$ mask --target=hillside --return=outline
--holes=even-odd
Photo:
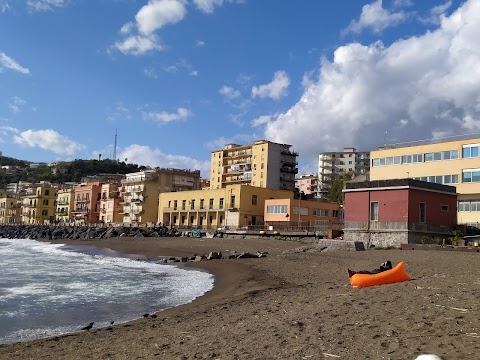
[[[69,162],[61,162],[53,166],[44,163],[35,165],[30,162],[2,156],[0,156],[0,164],[3,168],[7,166],[10,168],[0,170],[0,188],[4,188],[6,184],[13,182],[24,181],[35,183],[41,181],[48,181],[53,183],[76,182],[80,182],[83,177],[90,175],[94,175],[104,173],[124,174],[143,170],[147,167],[134,164],[128,164],[124,162],[119,162],[108,159],[102,160],[83,160],[79,159]]]

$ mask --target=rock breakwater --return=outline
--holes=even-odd
[[[94,239],[103,239],[126,236],[131,237],[173,237],[182,235],[175,229],[170,229],[164,226],[139,227],[117,226],[70,226],[48,225],[0,225],[0,238],[17,239],[44,239],[48,240],[63,239],[81,240]]]

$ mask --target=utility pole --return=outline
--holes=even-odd
[[[116,157],[117,143],[117,130],[116,128],[114,142],[113,152],[113,156],[112,156],[114,161],[118,160],[117,159]]]

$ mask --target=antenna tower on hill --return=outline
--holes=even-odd
[[[113,154],[113,159],[114,161],[118,160],[116,158],[117,142],[117,130],[116,128],[114,141]]]

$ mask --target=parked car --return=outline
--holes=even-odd
[[[475,236],[480,235],[480,228],[473,226],[466,226],[466,229],[465,236]]]

